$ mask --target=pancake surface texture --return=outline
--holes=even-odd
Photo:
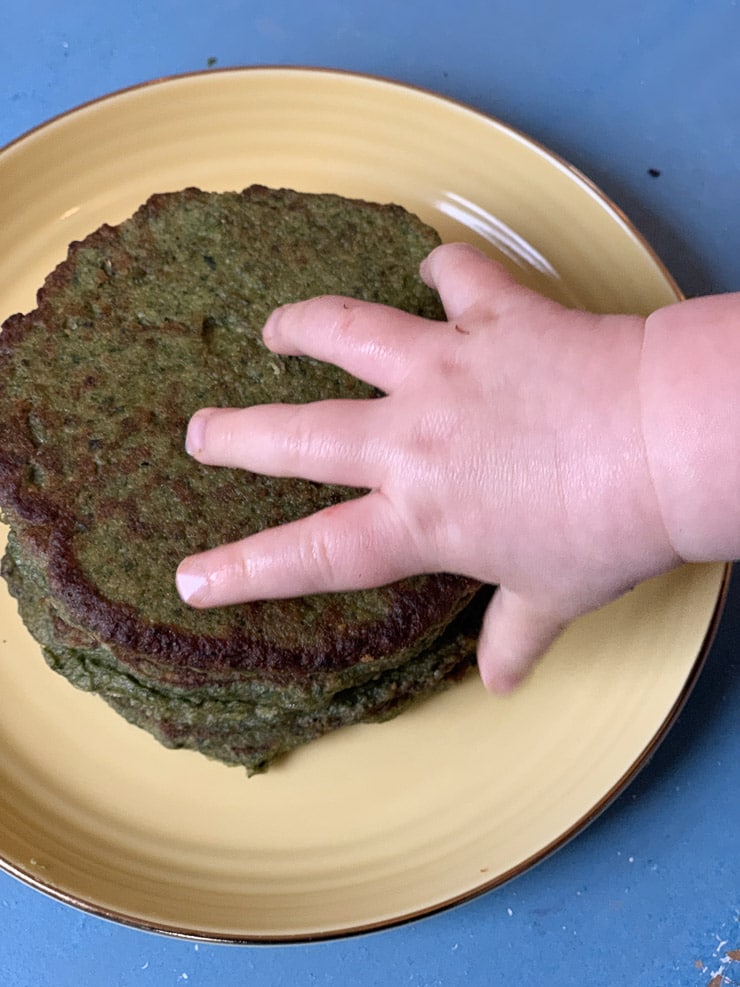
[[[50,665],[79,687],[98,692],[114,709],[170,746],[184,746],[258,772],[279,754],[346,723],[387,718],[461,673],[472,661],[475,637],[463,612],[479,587],[471,581],[444,574],[413,578],[376,590],[270,601],[199,611],[184,606],[174,588],[174,572],[182,557],[313,512],[363,491],[199,465],[183,451],[187,420],[199,407],[379,397],[368,385],[311,358],[276,356],[261,341],[261,327],[272,309],[283,303],[328,293],[380,302],[434,319],[444,317],[439,301],[418,276],[419,261],[439,242],[435,232],[399,207],[254,186],[239,193],[208,193],[193,189],[154,196],[119,227],[104,226],[77,244],[43,285],[35,311],[8,319],[0,336],[0,505],[11,532],[2,570],[24,620]]]

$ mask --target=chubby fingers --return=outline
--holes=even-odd
[[[276,353],[289,356],[306,355],[333,364],[384,391],[391,391],[408,377],[421,349],[432,340],[436,324],[432,321],[384,305],[335,296],[323,296],[286,305],[274,311],[264,325],[263,336],[266,345]]]
[[[364,400],[328,400],[296,405],[282,404],[259,405],[247,408],[201,409],[193,415],[188,426],[185,449],[203,464],[241,468],[274,476],[304,478],[312,481],[362,487],[374,487],[380,484],[383,454],[376,424],[378,404],[386,398]]]
[[[384,585],[419,571],[410,540],[388,499],[382,493],[372,492],[361,497],[332,506],[308,517],[260,532],[240,541],[218,547],[183,560],[177,570],[176,585],[182,599],[194,607],[203,608],[271,598],[282,598]]]

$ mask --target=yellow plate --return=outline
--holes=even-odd
[[[189,752],[170,751],[46,669],[3,587],[0,599],[0,857],[6,870],[63,900],[134,925],[192,936],[241,941],[280,941],[332,936],[392,924],[454,903],[520,872],[576,832],[627,782],[664,733],[696,676],[723,598],[727,569],[722,565],[689,567],[653,582],[569,630],[529,684],[512,699],[491,699],[475,677],[386,725],[350,727],[300,750],[264,776],[253,778]],[[151,193],[195,184],[208,189],[241,188],[254,182],[401,202],[435,225],[446,239],[467,239],[506,259],[524,281],[572,304],[602,310],[649,311],[676,298],[676,287],[639,235],[584,177],[520,134],[460,105],[388,82],[333,72],[290,69],[245,69],[181,77],[120,93],[54,120],[0,153],[0,318],[33,307],[35,290],[72,241],[103,223],[120,221]]]

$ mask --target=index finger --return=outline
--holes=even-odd
[[[409,376],[421,347],[428,347],[436,337],[439,326],[446,325],[384,305],[337,296],[321,296],[316,298],[283,306],[272,313],[263,330],[263,338],[269,348],[282,355],[300,355],[309,356],[340,367],[355,376],[389,393]]]

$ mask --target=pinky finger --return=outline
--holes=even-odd
[[[285,598],[325,592],[368,588],[383,585],[415,573],[413,558],[391,504],[381,492],[372,492],[361,497],[329,507],[308,517],[257,533],[246,538],[187,558],[178,567],[175,584],[182,599],[191,606],[202,608],[273,598]]]

